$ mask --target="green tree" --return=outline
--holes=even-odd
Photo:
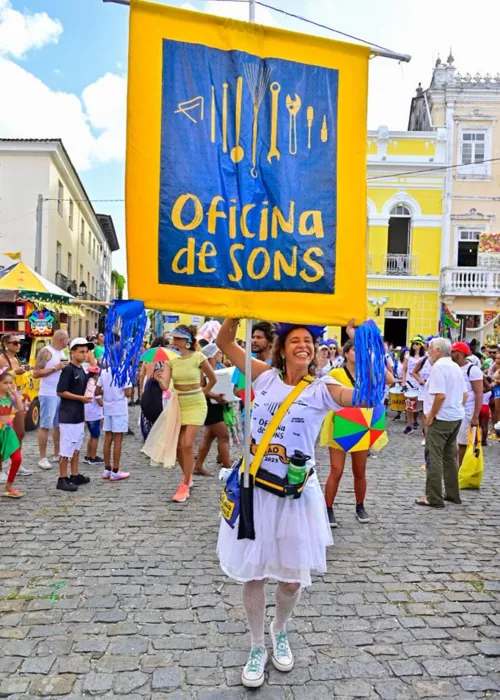
[[[122,300],[123,296],[123,292],[125,287],[126,281],[125,277],[115,270],[113,270],[111,274],[111,278],[112,282],[116,288],[117,292],[117,298]]]

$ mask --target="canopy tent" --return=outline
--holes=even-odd
[[[0,270],[0,301],[12,302],[19,301],[29,301],[37,308],[43,308],[73,316],[84,316],[84,311],[78,306],[73,303],[74,297],[33,270],[21,261],[19,261],[10,266]]]

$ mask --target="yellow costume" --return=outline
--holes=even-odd
[[[187,425],[201,426],[204,425],[207,413],[207,404],[205,396],[201,388],[196,390],[186,391],[181,391],[175,390],[179,398],[180,420],[182,426]],[[200,352],[196,351],[187,357],[176,357],[166,361],[171,370],[174,385],[179,385],[200,384],[201,381],[200,366],[207,358]]]
[[[379,451],[389,442],[384,428],[383,432],[370,430],[363,431],[362,423],[371,426],[375,410],[377,415],[382,412],[383,406],[378,409],[357,408],[355,409],[342,409],[337,412],[329,412],[322,425],[320,436],[320,444],[324,447],[330,447],[347,453],[372,449]],[[356,441],[353,434],[353,439],[348,441],[355,443],[347,450],[333,438],[335,427],[335,417],[353,421],[353,413],[357,414],[362,418],[362,422],[356,422],[359,426],[359,433],[356,431],[360,438]],[[354,380],[347,371],[345,367],[332,369],[327,375],[330,376],[345,387],[352,388],[354,384]],[[350,434],[355,430],[349,430]]]

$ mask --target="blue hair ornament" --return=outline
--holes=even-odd
[[[147,325],[147,317],[143,301],[136,300],[126,300],[114,299],[108,313],[106,321],[104,363],[111,371],[113,384],[119,387],[123,387],[128,384],[133,384],[139,362],[141,349]]]
[[[353,406],[375,407],[383,403],[385,390],[385,376],[386,372],[385,361],[385,349],[381,333],[379,329],[373,320],[368,320],[355,330],[354,343],[356,359],[356,380],[353,395]]]

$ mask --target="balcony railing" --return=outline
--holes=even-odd
[[[414,255],[394,254],[389,254],[377,255],[369,254],[367,262],[367,266],[368,274],[373,275],[408,276],[414,276],[418,275],[418,256]]]
[[[57,271],[55,277],[55,282],[57,286],[66,292],[74,296],[78,295],[77,294],[77,288],[76,281],[72,281],[68,279],[65,275]]]
[[[473,267],[449,267],[443,269],[441,279],[441,293],[451,295],[474,296],[500,296],[500,270],[495,270]]]

